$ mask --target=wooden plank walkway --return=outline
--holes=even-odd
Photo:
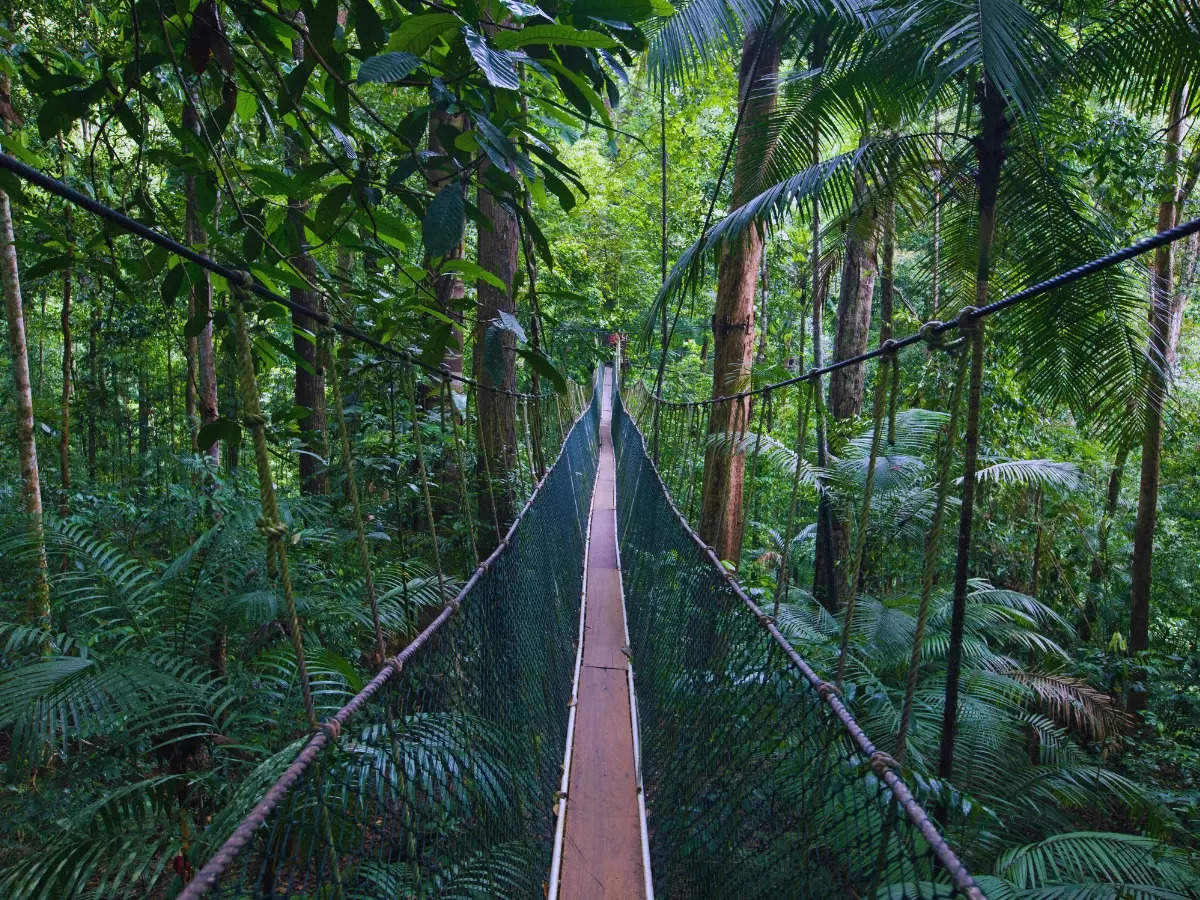
[[[630,687],[629,662],[623,651],[627,642],[617,548],[615,500],[615,460],[611,438],[611,368],[605,367],[598,473],[591,509],[584,620],[584,637],[571,754],[559,891],[561,900],[602,900],[646,897],[646,875],[643,863],[643,819],[638,792]]]

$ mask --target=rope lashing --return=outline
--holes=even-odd
[[[877,750],[870,754],[869,763],[872,768],[881,778],[886,771],[890,770],[897,771],[901,770],[901,766],[899,762],[891,756],[882,751]]]
[[[980,310],[968,307],[959,316],[960,328],[967,332],[970,344],[970,358],[966,432],[964,442],[964,471],[956,555],[942,733],[939,751],[939,776],[948,779],[952,777],[954,743],[957,726],[958,692],[962,660],[962,645],[969,571],[979,438],[982,377],[984,357],[984,325]]]
[[[814,389],[812,383],[805,383],[806,390],[803,404],[798,404],[798,413],[795,461],[788,512],[781,550],[781,558],[774,602],[773,615],[777,618],[782,597],[786,596],[790,581],[790,569],[789,554],[797,504],[800,475],[803,465],[808,426],[808,417]]]
[[[900,722],[896,739],[896,757],[903,762],[907,749],[907,736],[910,724],[922,653],[946,504],[949,492],[953,448],[957,437],[963,389],[967,376],[968,354],[962,354],[958,357],[949,406],[950,417],[944,432],[945,436],[937,461],[937,484],[933,515],[925,536],[921,591],[918,612],[908,670]]]
[[[326,354],[325,367],[334,402],[340,436],[340,445],[343,468],[354,521],[357,548],[364,575],[365,590],[373,624],[377,663],[383,663],[386,653],[378,607],[377,594],[372,567],[370,549],[367,542],[365,526],[345,412],[336,355],[333,351],[332,329],[325,328],[324,332],[327,339],[324,347]]]
[[[230,280],[240,389],[244,423],[251,433],[259,482],[260,500],[262,513],[256,524],[268,542],[268,562],[273,557],[278,566],[278,575],[285,602],[305,710],[310,728],[316,728],[317,722],[305,657],[302,635],[287,558],[287,527],[281,520],[275,491],[265,430],[266,418],[262,412],[246,315],[247,285],[252,282],[248,273],[237,273],[237,277]]]
[[[861,584],[863,564],[875,474],[881,443],[885,399],[888,394],[888,383],[890,372],[889,357],[896,353],[896,342],[889,339],[880,347],[884,354],[879,365],[873,401],[872,419],[873,423],[872,439],[865,478],[862,505],[858,520],[848,594],[845,601],[844,618],[837,669],[836,684],[842,686],[848,652],[849,636],[852,627],[857,595]],[[832,569],[829,574],[830,580],[835,580]],[[832,543],[832,533],[828,539]]]

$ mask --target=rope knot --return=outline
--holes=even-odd
[[[773,616],[766,613],[759,613],[756,618],[758,619],[759,623],[765,626],[775,625],[775,619]]]
[[[341,730],[341,723],[336,719],[331,719],[321,725],[320,730],[329,736],[331,741],[336,742],[340,736]]]
[[[882,778],[885,771],[889,769],[899,771],[901,767],[897,760],[888,754],[882,751],[876,750],[869,756],[869,762],[872,769]]]
[[[248,412],[243,414],[243,422],[247,427],[251,429],[266,425],[267,421],[266,417],[260,413],[250,413]]]
[[[932,320],[921,325],[918,332],[919,335],[931,349],[937,349],[944,345],[945,341],[941,331],[943,324],[940,320]]]
[[[254,282],[253,277],[248,270],[234,270],[234,278],[230,280],[231,285],[235,290],[244,292],[249,290],[252,286]]]
[[[398,677],[402,675],[403,671],[403,660],[398,657],[392,657],[386,662],[392,669]]]
[[[957,317],[956,322],[961,333],[967,333],[977,327],[979,308],[972,306],[967,306],[962,309]]]
[[[885,355],[895,354],[898,349],[898,342],[895,340],[890,338],[883,342],[880,348],[880,352]]]
[[[842,695],[841,690],[832,683],[825,681],[820,681],[816,687],[817,692],[823,700],[827,700],[831,694],[841,697]]]
[[[282,540],[288,534],[288,527],[283,522],[276,520],[268,520],[264,518],[257,519],[256,524],[261,533],[269,539],[278,540]]]

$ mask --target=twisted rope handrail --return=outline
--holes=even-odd
[[[873,771],[888,787],[909,820],[929,845],[939,865],[950,877],[955,887],[971,900],[987,899],[957,855],[922,808],[905,782],[896,772],[897,764],[892,758],[878,749],[866,734],[842,700],[838,688],[820,677],[777,627],[774,618],[751,599],[732,574],[721,562],[715,551],[696,533],[678,508],[658,469],[649,456],[644,434],[621,404],[620,415],[626,417],[640,442],[640,449],[669,507],[689,540],[693,542],[712,569],[753,616],[821,700],[841,723],[852,742],[870,764]]]
[[[534,504],[550,475],[566,455],[562,455],[538,482],[529,498],[495,549],[474,571],[453,599],[448,600],[438,615],[399,653],[385,660],[378,673],[349,701],[330,717],[319,725],[294,760],[195,875],[178,896],[178,900],[199,900],[212,890],[299,780],[316,761],[323,750],[338,738],[345,723],[391,680],[401,674],[407,662],[453,618],[476,585],[505,549],[511,545],[519,527]],[[590,402],[578,413],[567,434],[568,438],[590,412]]]
[[[674,408],[705,406],[764,394],[804,382],[812,382],[825,375],[849,366],[861,364],[888,354],[894,354],[923,342],[935,347],[943,346],[946,332],[957,329],[964,333],[975,323],[1005,309],[1046,293],[1193,234],[1200,232],[1200,217],[1196,217],[1108,254],[1094,259],[977,309],[971,308],[950,321],[932,320],[921,325],[916,333],[865,352],[762,387],[697,401],[674,401],[659,399],[659,403]]]
[[[144,239],[227,280],[232,287],[237,285],[265,300],[278,303],[295,313],[310,317],[320,325],[363,343],[384,354],[419,367],[432,374],[472,387],[519,399],[542,399],[553,396],[552,392],[534,395],[488,385],[476,379],[453,372],[444,365],[432,365],[406,350],[399,349],[376,339],[356,327],[340,322],[328,313],[308,306],[281,295],[254,281],[246,283],[243,271],[220,263],[129,216],[100,202],[6,153],[0,152],[0,169],[6,169],[18,177],[102,218],[129,233]]]

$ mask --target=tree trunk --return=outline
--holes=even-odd
[[[62,306],[60,320],[63,347],[62,366],[62,386],[59,446],[60,482],[61,492],[59,510],[60,516],[67,517],[69,510],[69,496],[71,487],[69,453],[73,352],[71,326],[71,315],[73,276],[73,268],[68,268],[64,273]],[[70,214],[68,209],[67,218],[68,226],[70,221]]]
[[[861,210],[847,230],[840,285],[836,332],[833,356],[835,362],[859,355],[867,349],[872,311],[874,287],[877,273],[877,212],[873,204],[867,203],[865,182],[855,179],[856,204]],[[851,547],[849,522],[833,504],[826,503],[826,516],[819,518],[815,547],[817,564],[822,570],[818,577],[822,584],[828,584],[830,574],[824,571],[832,558],[835,597],[844,603],[851,587]],[[830,376],[829,393],[829,412],[835,421],[853,419],[861,412],[865,374],[864,363],[836,369]]]
[[[518,222],[512,211],[483,186],[489,165],[480,169],[481,186],[477,198],[482,220],[477,242],[478,264],[502,280],[504,287],[498,288],[482,280],[477,282],[477,310],[474,328],[473,375],[482,387],[476,392],[482,459],[479,469],[481,514],[483,520],[480,553],[489,552],[499,541],[515,514],[512,475],[516,467],[515,397],[502,391],[515,391],[515,335],[497,326],[500,312],[515,314],[516,310],[512,287],[518,262],[519,250]]]
[[[871,205],[863,210],[852,223],[847,233],[841,276],[834,355],[835,363],[864,353],[868,344],[877,267],[876,209]],[[866,365],[860,363],[839,369],[830,374],[829,411],[835,420],[851,419],[861,413]],[[859,180],[856,184],[859,203],[865,202],[865,185]]]
[[[463,312],[465,293],[465,283],[460,275],[453,273],[445,273],[436,278],[433,283],[438,308],[456,323],[451,330],[451,340],[444,353],[442,364],[454,375],[463,375]],[[451,114],[441,107],[435,106],[431,112],[428,130],[428,148],[431,153],[443,155],[447,152],[438,133],[441,129],[448,128],[456,133],[463,130],[466,118],[460,114]],[[452,163],[448,160],[443,164],[431,166],[428,172],[430,190],[435,193],[446,187],[446,180],[453,175]],[[460,243],[446,254],[446,259],[462,259],[464,252],[464,242]],[[461,393],[465,387],[460,381],[451,381],[451,389]],[[460,188],[465,198],[467,187],[466,181],[460,181]]]
[[[1168,388],[1167,365],[1173,302],[1173,244],[1156,249],[1153,261],[1146,405],[1137,514],[1134,528],[1131,573],[1129,651],[1131,655],[1148,649],[1153,546],[1156,526],[1160,473],[1163,407]],[[1183,133],[1186,92],[1180,91],[1173,96],[1168,117],[1164,165],[1167,181],[1161,189],[1157,226],[1161,232],[1174,226],[1178,217],[1180,141]],[[1145,670],[1137,669],[1128,692],[1127,709],[1138,714],[1146,708]]]
[[[297,422],[302,436],[297,463],[302,494],[323,495],[328,493],[328,452],[324,364],[317,347],[318,322],[310,315],[292,310],[293,349],[301,361],[296,364],[294,386],[294,404],[310,412]],[[303,221],[310,205],[306,201],[290,197],[286,201],[297,249],[290,259],[292,267],[309,284],[315,283],[317,272],[316,262],[309,252]],[[292,286],[288,292],[293,303],[321,312],[325,311],[318,291]],[[300,135],[293,134],[288,137],[287,163],[295,172],[308,163],[308,154],[299,148]],[[303,63],[305,51],[303,40],[298,37],[293,40],[293,59],[298,64]],[[293,15],[298,28],[304,25],[304,14],[296,11]]]
[[[720,262],[716,302],[713,317],[713,397],[734,393],[748,386],[754,348],[754,324],[757,278],[763,247],[761,235],[751,228],[732,246],[727,247]],[[744,41],[739,76],[739,103],[745,103],[733,173],[732,202],[736,205],[746,202],[748,190],[761,164],[766,123],[775,107],[781,51],[777,36],[758,30],[750,32]],[[698,535],[714,548],[719,558],[737,564],[740,558],[744,525],[742,506],[745,475],[745,455],[731,446],[711,447],[706,451]],[[734,435],[748,429],[750,410],[749,397],[712,405],[708,434]]]
[[[140,367],[137,376],[138,428],[138,456],[144,460],[149,450],[149,423],[151,408],[146,370]]]
[[[1200,231],[1189,236],[1183,247],[1170,313],[1166,360],[1169,368],[1174,371],[1178,363],[1178,345],[1183,318],[1192,287],[1196,284],[1197,270],[1200,265]],[[1180,198],[1179,209],[1184,204]]]
[[[100,399],[98,352],[98,337],[100,328],[98,296],[94,295],[89,317],[87,401],[85,405],[87,420],[86,452],[87,458],[87,471],[89,482],[95,483],[97,475],[97,455],[98,433],[96,425],[96,414]]]
[[[972,343],[961,351],[971,353],[967,424],[964,445],[964,466],[953,592],[942,729],[939,750],[939,777],[952,779],[965,613],[973,523],[973,504],[976,485],[975,473],[978,450],[980,402],[983,361],[982,341]],[[975,297],[975,307],[987,306],[1000,175],[1006,152],[1005,145],[1010,125],[1006,115],[1006,101],[986,76],[979,87],[980,133],[976,146],[978,165],[978,234]],[[975,328],[984,327],[980,321]]]
[[[218,396],[211,316],[212,296],[212,284],[207,270],[194,269],[196,280],[191,284],[189,312],[192,317],[204,317],[207,321],[195,339],[196,401],[201,426],[214,422],[219,417]],[[185,178],[186,200],[185,242],[192,248],[203,248],[207,243],[207,233],[199,223],[194,174]],[[199,117],[191,99],[187,98],[184,105],[183,126],[197,133],[200,129]],[[215,465],[219,460],[219,445],[215,442],[208,447],[197,447],[199,451],[207,454]]]
[[[766,363],[767,351],[768,305],[769,277],[767,254],[764,250],[761,256],[761,294],[758,328],[758,345],[755,358],[755,364],[761,366]]]
[[[20,468],[25,497],[25,511],[29,517],[36,553],[32,587],[26,601],[25,620],[48,631],[50,627],[50,606],[46,556],[42,526],[43,512],[35,435],[35,425],[27,346],[11,207],[7,193],[0,189],[0,281],[3,287],[9,349],[12,365],[18,417],[18,444]],[[7,98],[7,78],[0,85],[0,97]]]

